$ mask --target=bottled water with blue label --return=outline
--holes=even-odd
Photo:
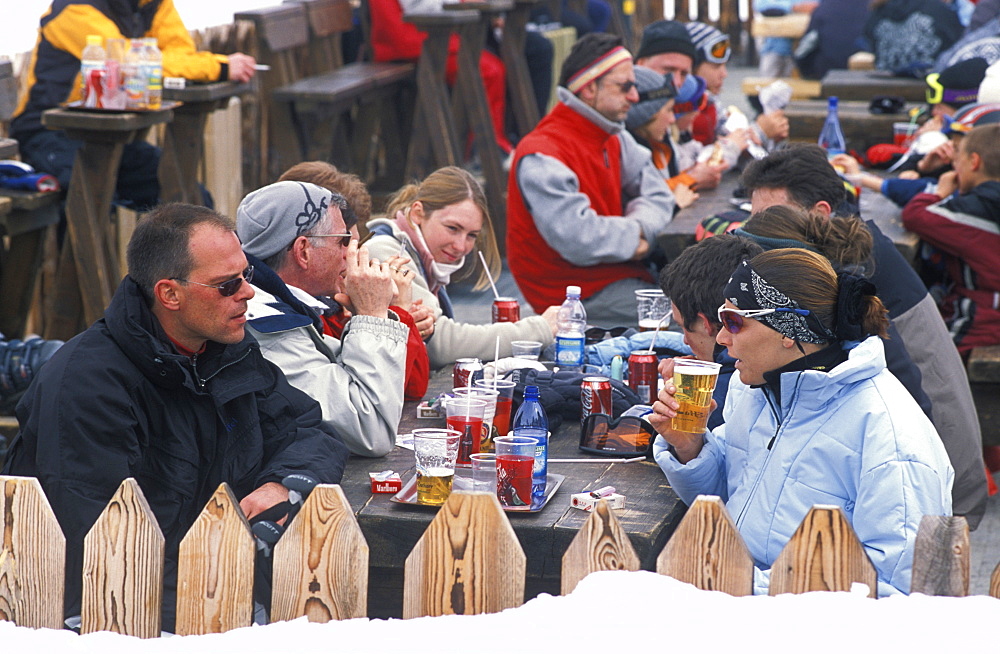
[[[580,301],[581,289],[577,286],[568,286],[566,299],[560,308],[557,317],[556,349],[555,360],[559,367],[564,370],[581,370],[584,363],[585,332],[587,319],[585,309]]]

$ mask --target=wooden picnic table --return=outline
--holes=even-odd
[[[666,255],[668,261],[672,261],[687,247],[695,243],[695,231],[702,220],[709,216],[738,209],[732,201],[739,184],[739,175],[732,170],[723,175],[720,187],[700,193],[700,198],[691,206],[677,213],[665,232],[657,242]],[[901,209],[886,197],[874,191],[864,190],[860,196],[861,216],[866,220],[873,220],[884,234],[891,239],[905,259],[912,264],[916,260],[920,239],[902,226]]]
[[[821,84],[821,94],[826,97],[836,96],[841,100],[854,100],[868,102],[873,98],[880,95],[898,96],[909,102],[921,103],[925,101],[926,83],[920,79],[893,76],[890,72],[873,70],[831,70],[823,78]]]
[[[76,154],[66,200],[66,215],[69,237],[63,244],[58,268],[56,289],[45,337],[68,339],[103,315],[121,278],[117,252],[112,236],[110,210],[124,145],[142,136],[151,126],[173,120],[173,111],[165,107],[158,110],[135,112],[94,112],[59,108],[45,111],[41,118],[46,128],[64,130],[69,138],[83,142]]]
[[[898,114],[874,114],[869,111],[868,101],[840,101],[838,108],[839,120],[849,149],[854,149],[862,153],[873,145],[884,143],[889,144],[893,143],[893,122],[907,122],[910,118],[908,112],[913,105],[906,105]],[[828,100],[802,100],[789,102],[784,111],[789,121],[789,139],[816,142],[828,112]]]
[[[628,535],[645,570],[655,570],[655,560],[686,511],[686,507],[670,487],[662,471],[651,461],[616,465],[578,450],[579,422],[571,420],[562,423],[550,441],[549,458],[590,458],[594,463],[551,464],[548,471],[566,476],[556,494],[542,510],[536,513],[507,513],[527,559],[527,599],[541,592],[560,594],[561,557],[589,514],[569,506],[570,494],[612,485],[627,498],[625,507],[615,513]],[[402,577],[405,559],[436,513],[436,508],[401,504],[390,501],[391,494],[371,494],[369,473],[389,469],[401,473],[404,483],[414,474],[414,455],[411,450],[397,447],[385,457],[372,459],[352,457],[347,466],[341,485],[355,513],[370,549],[369,617],[400,617],[402,613]],[[416,428],[445,426],[445,419],[416,419],[416,402],[406,402],[398,432],[407,433]],[[452,388],[452,370],[448,368],[432,374],[426,398],[434,397]]]
[[[9,159],[17,155],[19,150],[18,143],[15,139],[5,138],[0,138],[0,159]]]
[[[173,109],[174,118],[166,127],[158,174],[161,188],[160,202],[181,202],[199,205],[203,203],[203,197],[198,184],[198,172],[204,153],[204,133],[209,114],[226,106],[231,97],[251,92],[255,86],[252,82],[242,83],[224,81],[209,83],[187,83],[183,89],[163,89],[163,101],[182,103]]]

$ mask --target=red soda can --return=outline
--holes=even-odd
[[[653,350],[636,350],[631,353],[628,360],[628,371],[629,385],[638,395],[641,403],[652,404],[656,399],[658,388],[657,370],[658,366],[658,358]]]
[[[592,376],[583,378],[581,385],[581,424],[586,421],[588,415],[600,413],[613,417],[612,392],[612,386],[609,377]]]
[[[453,388],[460,388],[473,386],[475,381],[483,378],[483,365],[478,358],[461,358],[456,360],[453,375]]]
[[[494,300],[492,307],[492,323],[507,322],[517,322],[520,318],[520,309],[518,301],[514,298],[510,297],[499,297]]]

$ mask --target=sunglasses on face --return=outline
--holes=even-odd
[[[585,336],[587,344],[599,342],[607,336],[612,338],[622,336],[630,327],[620,326],[608,329],[600,327],[590,327],[585,330]]]
[[[240,288],[245,280],[248,284],[252,279],[254,270],[252,265],[248,265],[241,274],[241,276],[221,283],[216,285],[202,283],[180,278],[170,278],[183,283],[200,285],[204,287],[217,289],[222,297],[229,297],[235,294]]]
[[[338,233],[336,234],[307,234],[307,238],[340,238],[340,245],[345,248],[349,246],[353,235],[349,233]]]
[[[731,50],[729,38],[723,38],[715,43],[705,50],[706,59],[713,63],[726,63],[729,59],[731,55]]]
[[[793,308],[781,308],[759,309],[743,310],[728,308],[723,305],[719,307],[717,314],[719,322],[731,333],[738,334],[744,325],[744,318],[755,318],[776,313],[792,313],[802,316],[806,316],[810,315],[810,311],[805,309]]]
[[[633,89],[637,88],[637,85],[635,81],[617,82],[609,80],[609,84],[616,86],[620,89],[623,94],[627,94]]]
[[[651,446],[656,434],[651,425],[642,418],[634,416],[623,416],[614,421],[606,414],[598,413],[589,415],[582,425],[580,443],[579,447],[581,451],[604,456],[648,455],[651,451]]]

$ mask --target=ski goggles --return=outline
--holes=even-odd
[[[810,315],[810,311],[806,309],[782,307],[776,308],[743,310],[728,308],[723,305],[719,307],[717,313],[719,322],[732,334],[738,334],[744,325],[744,318],[756,318],[776,313],[792,313],[802,316],[806,316]]]
[[[727,63],[731,56],[731,46],[729,36],[724,36],[713,43],[702,48],[702,51],[707,61],[718,64]]]
[[[613,421],[608,414],[596,413],[587,416],[582,425],[579,448],[581,451],[602,456],[616,457],[623,456],[648,456],[651,452],[651,446],[656,434],[652,426],[644,419],[634,416],[622,416]]]

